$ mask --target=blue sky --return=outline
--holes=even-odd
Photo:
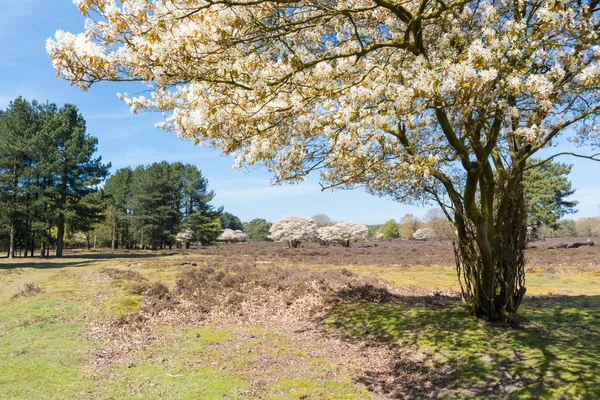
[[[134,84],[106,83],[97,84],[86,93],[62,80],[57,80],[45,50],[45,40],[58,29],[77,33],[83,30],[83,20],[70,0],[0,0],[0,45],[0,108],[5,108],[11,100],[20,94],[30,100],[49,101],[59,104],[70,103],[77,105],[87,121],[88,132],[99,139],[99,152],[105,161],[112,162],[113,170],[126,166],[135,166],[163,160],[196,164],[208,179],[210,187],[218,194],[214,202],[245,221],[259,217],[273,221],[287,215],[311,216],[317,213],[325,213],[335,220],[348,220],[365,223],[382,223],[391,218],[399,219],[408,212],[421,217],[428,208],[400,204],[390,200],[369,195],[361,189],[347,191],[321,192],[316,175],[301,185],[269,186],[269,173],[263,169],[247,172],[231,169],[232,159],[178,138],[173,134],[154,128],[153,124],[162,118],[157,114],[131,115],[125,104],[115,96],[117,92],[136,93],[145,89],[142,85]],[[562,159],[574,163],[570,179],[577,190],[574,198],[580,201],[576,217],[591,217],[599,214],[600,194],[600,164],[585,160]],[[560,145],[561,152],[574,150],[565,145]]]

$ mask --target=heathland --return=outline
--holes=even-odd
[[[600,397],[600,246],[560,248],[576,239],[536,242],[527,251],[527,295],[520,312],[520,325],[508,327],[467,316],[461,303],[451,242],[421,242],[400,240],[358,243],[349,248],[308,245],[293,250],[280,243],[241,243],[168,251],[66,251],[64,259],[0,259],[0,398],[178,399],[253,398],[309,399],[396,398],[506,398],[591,399]]]

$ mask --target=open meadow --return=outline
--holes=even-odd
[[[156,399],[197,399],[246,398],[267,399],[467,398],[600,399],[600,246],[556,249],[556,241],[539,242],[527,251],[527,295],[520,312],[520,327],[500,326],[467,316],[461,305],[451,244],[447,242],[398,241],[359,243],[350,248],[309,245],[293,250],[280,243],[242,243],[159,252],[127,251],[68,251],[64,259],[0,259],[0,399]]]

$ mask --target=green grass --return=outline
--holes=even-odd
[[[387,266],[346,266],[346,270],[365,276],[375,276],[396,285],[403,286],[415,285],[435,289],[460,291],[455,268],[443,266],[428,266],[424,267],[408,266],[391,267]],[[536,296],[552,294],[571,295],[596,295],[600,293],[600,277],[599,272],[591,272],[587,273],[575,272],[577,268],[573,267],[573,272],[565,273],[537,272],[528,272],[526,276],[527,282],[527,294]],[[314,269],[327,269],[324,267],[315,265]]]
[[[549,299],[527,302],[522,306],[521,317],[524,325],[521,329],[504,328],[466,317],[461,305],[393,305],[366,303],[345,303],[333,311],[327,321],[330,327],[341,331],[351,338],[371,337],[378,341],[395,342],[415,353],[416,358],[425,361],[416,366],[422,373],[437,374],[454,383],[453,389],[456,396],[462,392],[469,393],[468,397],[493,398],[490,387],[508,382],[518,382],[509,398],[554,399],[562,395],[571,398],[589,399],[600,398],[600,322],[600,298],[596,296],[581,296],[558,301]]]
[[[40,300],[26,299],[13,302],[10,306],[2,305],[0,309],[0,399],[29,399],[40,398],[49,399],[74,398],[80,396],[80,393],[91,389],[91,385],[80,365],[86,361],[85,353],[95,344],[83,338],[83,328],[81,324],[72,321],[81,311],[77,304],[49,299]]]
[[[152,257],[148,254],[109,255],[79,253],[61,260],[0,262],[0,399],[71,398],[113,399],[192,399],[247,398],[250,393],[268,399],[357,399],[371,396],[358,382],[351,367],[342,368],[312,355],[310,349],[298,346],[292,333],[283,334],[252,326],[154,326],[151,333],[157,337],[149,346],[139,348],[113,363],[98,366],[91,363],[94,351],[106,345],[92,340],[85,334],[90,322],[98,322],[107,317],[137,311],[143,298],[128,292],[129,281],[113,280],[100,271],[102,267],[127,269],[130,264],[140,264],[134,269],[151,281],[163,281],[172,288],[183,267],[174,267],[191,259],[187,256],[171,255]],[[459,303],[449,302],[406,304],[342,303],[332,311],[322,325],[324,334],[344,335],[348,338],[398,344],[405,357],[398,356],[398,369],[433,385],[423,389],[445,398],[479,398],[584,399],[600,398],[600,276],[597,270],[587,273],[554,273],[538,270],[527,274],[528,296],[520,312],[523,323],[521,329],[507,329],[468,317]],[[447,267],[377,267],[351,266],[346,268],[361,275],[373,275],[397,285],[426,287],[430,289],[457,289],[455,271]],[[44,289],[43,293],[17,299],[10,299],[27,283],[34,283]],[[550,293],[565,295],[557,298],[547,297]]]

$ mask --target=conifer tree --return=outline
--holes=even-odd
[[[54,191],[53,206],[57,212],[56,223],[57,230],[56,257],[62,257],[64,244],[65,224],[68,215],[73,213],[82,198],[97,189],[97,185],[108,175],[110,164],[103,164],[101,157],[94,157],[97,149],[98,138],[90,136],[86,133],[85,121],[75,106],[68,104],[58,110],[54,117],[55,127],[49,134],[55,150],[52,156],[53,187]]]

